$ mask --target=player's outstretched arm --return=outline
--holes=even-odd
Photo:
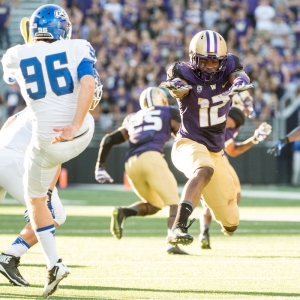
[[[277,155],[278,157],[281,153],[282,148],[287,144],[295,141],[300,139],[300,126],[298,126],[284,137],[284,138],[279,140],[276,144],[267,150],[267,154],[268,153],[276,157]]]
[[[128,133],[126,129],[122,127],[109,134],[106,134],[101,140],[99,149],[98,156],[95,168],[95,179],[100,183],[111,183],[114,181],[105,169],[106,163],[109,153],[111,149],[114,145],[122,143],[129,139]]]
[[[225,150],[230,156],[235,157],[239,155],[244,153],[260,142],[262,142],[272,131],[272,126],[268,124],[264,121],[255,131],[252,137],[242,142],[236,143],[235,143],[232,139],[230,143],[226,144]]]
[[[189,92],[192,88],[192,86],[187,84],[187,82],[180,78],[175,78],[171,80],[164,81],[158,86],[161,88],[163,88],[168,89],[172,97],[181,99],[182,98],[188,95]]]

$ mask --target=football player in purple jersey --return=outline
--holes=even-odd
[[[229,111],[228,118],[226,122],[225,143],[225,154],[228,171],[234,182],[237,195],[237,203],[239,203],[241,196],[241,187],[238,175],[227,158],[227,155],[235,157],[244,153],[260,142],[261,142],[272,132],[272,126],[264,122],[255,130],[253,136],[242,142],[235,142],[234,140],[245,121],[245,116],[250,118],[253,110],[252,106],[247,104],[252,103],[252,98],[248,91],[244,91],[234,95],[232,99],[233,104]],[[209,208],[206,204],[204,198],[203,207],[199,218],[200,222],[200,233],[199,240],[201,249],[211,249],[210,244],[209,227],[212,220],[212,215]]]
[[[189,48],[190,62],[176,62],[167,70],[167,81],[162,82],[160,87],[169,89],[172,96],[176,98],[179,106],[181,117],[181,125],[172,149],[172,160],[177,169],[184,173],[188,179],[182,193],[177,215],[171,231],[168,236],[168,242],[175,245],[180,244],[188,245],[193,242],[193,237],[188,234],[188,229],[194,220],[187,226],[188,218],[199,203],[201,194],[212,211],[216,220],[227,234],[231,234],[237,229],[239,222],[239,210],[237,204],[235,188],[233,181],[227,170],[226,161],[224,155],[225,129],[227,117],[231,104],[231,95],[253,87],[237,56],[227,53],[227,46],[223,37],[215,31],[206,30],[198,33],[192,38]]]
[[[130,114],[125,118],[121,127],[112,133],[105,135],[101,141],[95,171],[95,179],[101,183],[114,182],[105,169],[106,160],[112,146],[129,140],[129,148],[126,154],[125,170],[130,184],[136,195],[142,200],[127,207],[119,207],[112,210],[110,233],[118,239],[121,239],[123,231],[124,222],[126,218],[134,216],[141,216],[152,215],[158,212],[165,206],[169,206],[169,215],[167,224],[170,231],[176,215],[179,201],[178,191],[176,179],[169,169],[167,164],[162,154],[165,143],[170,139],[172,133],[176,134],[180,126],[180,117],[178,109],[168,105],[167,95],[162,89],[155,87],[149,87],[142,92],[139,98],[141,110],[135,113]],[[188,254],[175,245],[167,244],[167,253],[172,254]]]

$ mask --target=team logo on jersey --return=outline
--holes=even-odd
[[[198,85],[197,88],[197,92],[199,95],[202,91],[203,87],[200,85]]]
[[[210,85],[211,89],[214,90],[216,89],[216,84],[212,84],[214,85]]]

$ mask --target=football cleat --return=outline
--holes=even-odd
[[[51,270],[47,270],[47,279],[43,292],[43,297],[46,298],[53,294],[57,289],[59,282],[63,279],[67,277],[70,273],[66,265],[62,263],[63,262],[60,258]]]
[[[4,275],[13,285],[18,286],[29,286],[29,283],[23,278],[18,269],[18,266],[20,262],[20,257],[16,257],[12,255],[2,253],[0,256],[0,273]]]
[[[190,254],[182,250],[177,246],[179,245],[172,246],[174,245],[168,244],[167,245],[167,251],[165,251],[169,254],[176,255],[188,255]]]
[[[210,239],[208,231],[208,229],[206,229],[202,235],[201,233],[199,237],[200,243],[201,250],[202,249],[211,249],[210,244]]]
[[[233,232],[227,231],[223,228],[222,227],[221,232],[226,236],[231,236],[235,233]]]
[[[193,241],[193,237],[190,235],[189,235],[187,231],[189,227],[193,224],[196,219],[193,219],[189,222],[191,223],[187,226],[186,226],[182,224],[177,225],[174,229],[172,229],[170,234],[169,234],[167,238],[167,242],[173,245],[181,244],[184,245],[188,245],[192,243]]]
[[[117,239],[121,239],[124,226],[125,216],[122,208],[114,208],[111,215],[111,221],[110,230],[113,236],[117,238]]]

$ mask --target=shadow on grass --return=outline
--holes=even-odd
[[[56,230],[56,236],[68,236],[72,237],[76,236],[81,237],[111,237],[110,228],[110,216],[68,216],[65,224]],[[271,221],[256,221],[241,221],[238,229],[234,235],[237,236],[247,236],[252,235],[259,236],[282,235],[300,235],[299,222]],[[167,233],[167,218],[148,217],[131,217],[126,219],[125,226],[123,233],[123,237],[165,237]],[[26,223],[22,220],[22,216],[14,215],[1,215],[1,227],[0,234],[14,234],[18,235],[20,231]],[[199,225],[198,221],[188,230],[191,235],[198,236],[199,232]],[[213,222],[211,228],[212,230],[216,229],[217,233],[214,233],[214,236],[222,236],[219,225]]]
[[[112,287],[90,286],[82,286],[60,285],[58,289],[65,290],[79,290],[96,291],[129,292],[158,293],[171,293],[182,294],[182,297],[189,296],[189,294],[196,294],[194,299],[203,299],[203,295],[226,295],[241,296],[264,297],[287,297],[293,299],[300,297],[300,293],[291,293],[269,292],[263,292],[231,291],[205,290],[179,290],[155,289],[130,288]],[[40,299],[41,297],[34,296],[28,295],[22,295],[14,293],[1,293],[0,295],[2,299]],[[51,299],[74,299],[72,300],[81,299],[120,299],[111,297],[107,298],[100,297],[86,297],[74,298],[74,296],[65,296],[61,297],[55,294],[51,296]],[[167,295],[168,296],[162,299],[173,299],[171,295]],[[34,285],[30,286],[40,288],[41,286]],[[133,294],[132,299],[138,299]],[[7,284],[0,284],[0,286],[7,286]],[[20,287],[11,287],[17,289]],[[158,299],[161,299],[159,296]]]

